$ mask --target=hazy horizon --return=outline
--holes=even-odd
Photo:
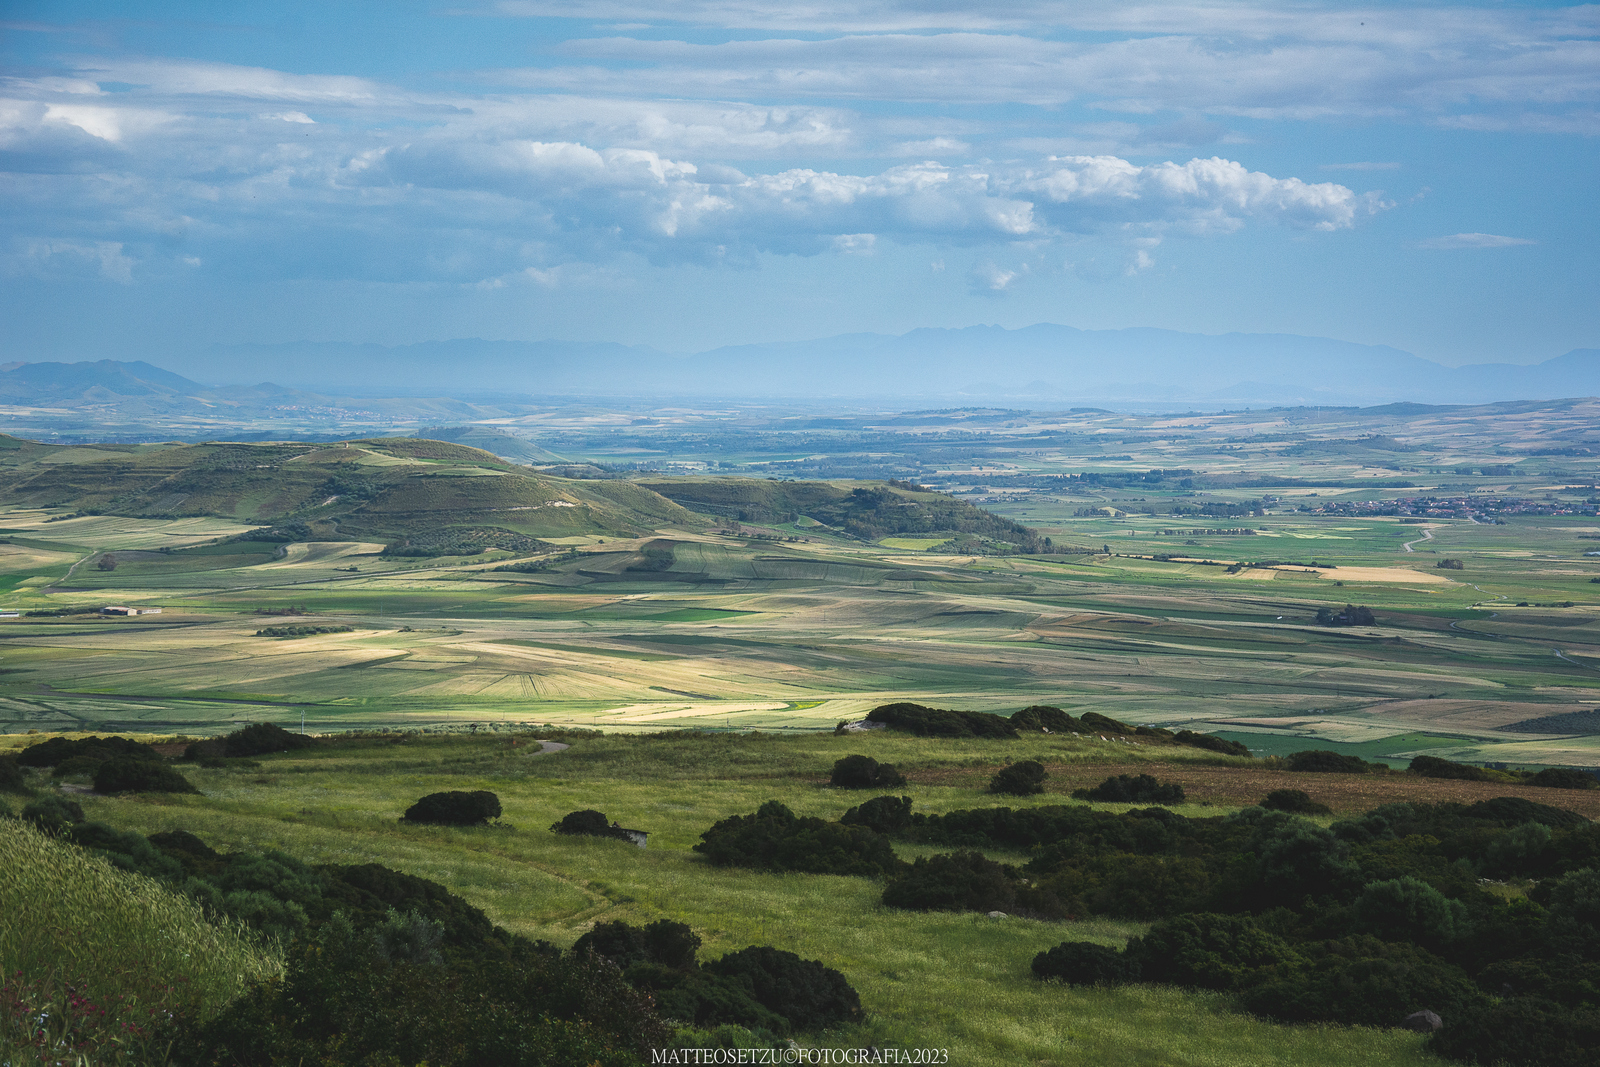
[[[1445,366],[1534,363],[1600,343],[1600,255],[1592,188],[1600,121],[1600,8],[1554,4],[1414,4],[1361,9],[1326,3],[952,5],[914,0],[804,6],[695,0],[666,9],[630,0],[512,0],[355,6],[17,0],[7,8],[0,103],[4,360],[162,359],[215,346],[337,341],[398,346],[460,337],[612,342],[680,352],[928,328],[1057,323],[1085,330],[1152,328],[1202,334],[1288,334],[1391,347]]]

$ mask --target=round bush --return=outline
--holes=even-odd
[[[589,809],[569,813],[550,827],[551,832],[567,835],[611,838],[631,840],[621,829],[613,826],[604,813]]]
[[[1451,1059],[1481,1063],[1509,1064],[1518,1067],[1592,1067],[1600,1040],[1600,1009],[1572,1009],[1541,998],[1517,997],[1464,1014],[1457,1019],[1445,1018],[1446,1025],[1429,1039],[1427,1050]]]
[[[223,740],[226,756],[235,758],[275,753],[307,748],[317,744],[313,738],[290,732],[275,724],[260,723],[247,726],[226,736]]]
[[[750,983],[755,1000],[768,1009],[787,1018],[796,1029],[811,1030],[857,1021],[863,1016],[859,996],[840,972],[826,967],[819,961],[807,961],[794,953],[765,946],[753,946],[729,954],[703,967],[711,973],[732,978],[743,978]]]
[[[412,805],[402,817],[403,821],[418,823],[450,825],[480,825],[500,817],[502,810],[496,794],[485,791],[448,791],[425,796]]]
[[[1126,954],[1101,945],[1085,942],[1065,942],[1047,951],[1039,953],[1032,962],[1032,972],[1039,980],[1055,980],[1071,985],[1118,984],[1138,980],[1139,968]]]
[[[913,805],[912,797],[881,796],[849,809],[840,819],[840,823],[848,825],[860,825],[881,834],[888,834],[904,830],[912,824],[911,810]]]
[[[56,795],[46,795],[29,803],[22,809],[21,817],[33,823],[45,832],[58,832],[71,825],[84,822],[85,814],[80,804]]]
[[[886,906],[911,910],[940,911],[1012,911],[1017,901],[1015,879],[1009,869],[972,850],[918,858],[910,869],[890,882],[884,890],[882,901]]]
[[[1288,770],[1299,772],[1330,773],[1367,773],[1372,769],[1372,765],[1356,756],[1342,754],[1329,750],[1309,750],[1294,753],[1287,757]]]
[[[27,784],[25,773],[15,756],[9,755],[0,756],[0,792],[7,792],[27,795],[32,792]]]
[[[830,778],[830,785],[842,788],[891,788],[905,785],[905,778],[892,765],[882,764],[869,756],[853,754],[840,759],[834,764]]]
[[[1074,790],[1073,798],[1106,802],[1166,804],[1184,803],[1185,794],[1181,785],[1174,783],[1162,783],[1152,776],[1142,774],[1137,776],[1119,775],[1110,777],[1092,789]]]
[[[1305,815],[1330,815],[1332,809],[1326,805],[1313,801],[1305,791],[1294,789],[1281,789],[1273,791],[1258,805],[1265,809]]]
[[[1130,962],[1138,966],[1143,980],[1183,986],[1227,991],[1238,987],[1251,972],[1295,959],[1294,949],[1282,939],[1260,928],[1250,917],[1199,913],[1177,916],[1157,922],[1144,937],[1131,939],[1126,952]]]
[[[93,780],[94,791],[104,794],[139,792],[192,793],[200,792],[182,774],[164,763],[124,757],[107,760],[96,769]]]
[[[1031,760],[1025,760],[1006,766],[992,778],[989,784],[989,791],[993,793],[1022,796],[1042,793],[1047,772],[1041,763]]]

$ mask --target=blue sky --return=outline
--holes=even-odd
[[[1392,345],[1444,363],[1533,362],[1599,343],[1600,7],[1511,3],[1342,5],[1317,3],[878,0],[737,0],[401,3],[6,2],[0,90],[0,353],[7,359],[148,358],[218,343],[336,340],[395,344],[456,337],[613,340],[683,351],[733,343],[990,323],[1297,333]]]

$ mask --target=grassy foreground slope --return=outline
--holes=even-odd
[[[881,736],[686,734],[647,737],[577,735],[566,752],[544,754],[526,737],[370,738],[260,759],[260,767],[187,770],[204,796],[87,798],[88,817],[146,834],[181,827],[220,849],[280,849],[306,862],[378,862],[446,884],[510,930],[568,945],[597,920],[623,919],[638,924],[665,917],[688,923],[704,938],[703,959],[749,944],[772,944],[840,969],[859,991],[870,1019],[860,1028],[834,1035],[827,1044],[949,1048],[951,1064],[1313,1065],[1438,1063],[1421,1052],[1416,1034],[1355,1028],[1294,1028],[1260,1022],[1226,1011],[1220,998],[1157,987],[1073,988],[1035,982],[1027,969],[1032,956],[1070,936],[1118,946],[1141,925],[1102,920],[1065,924],[977,915],[898,912],[880,906],[881,884],[860,878],[770,874],[708,866],[689,849],[711,823],[777,798],[801,814],[834,818],[866,797],[825,785],[833,759],[859,751],[904,768],[919,810],[935,812],[997,804],[972,781],[943,784],[951,772],[992,771],[1004,760],[1041,756],[1058,768],[1106,758],[1103,746],[1059,737],[1013,741],[927,741]],[[490,789],[500,797],[509,826],[457,829],[403,825],[396,817],[420,795],[446,789]],[[544,829],[570,811],[591,807],[652,835],[645,851],[615,840],[555,836]],[[1011,806],[1061,802],[1055,786],[1043,797],[1004,801]],[[1194,816],[1226,811],[1192,804],[1176,810]],[[929,850],[901,845],[903,859]],[[1140,753],[1119,753],[1125,770]],[[1225,758],[1195,767],[1238,764]]]

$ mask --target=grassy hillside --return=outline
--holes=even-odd
[[[81,514],[158,518],[209,516],[307,529],[289,540],[390,540],[439,536],[455,528],[494,528],[542,538],[593,534],[629,536],[672,523],[702,525],[702,519],[643,488],[557,480],[514,465],[489,452],[459,444],[411,438],[383,438],[324,445],[300,443],[216,443],[163,446],[93,446],[60,448],[9,438],[0,443],[0,494],[13,506],[63,508]]]
[[[1032,550],[1042,547],[1039,536],[1028,528],[940,492],[923,491],[903,482],[843,486],[827,482],[790,482],[756,479],[699,479],[647,480],[639,483],[691,509],[746,522],[764,523],[789,522],[805,517],[861,540],[873,541],[892,536],[968,536],[993,540]]]

